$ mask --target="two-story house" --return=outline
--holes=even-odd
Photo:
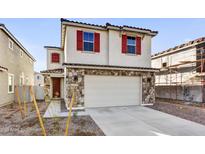
[[[157,31],[135,27],[127,26],[122,26],[112,25],[108,23],[105,25],[97,25],[72,21],[65,19],[61,19],[61,47],[46,46],[47,52],[47,70],[42,72],[45,77],[45,86],[48,90],[51,98],[63,98],[67,102],[71,101],[72,89],[76,88],[76,102],[75,107],[95,107],[118,106],[122,106],[148,104],[154,103],[155,99],[154,74],[158,69],[151,68],[151,41],[153,37],[157,35]]]
[[[11,33],[3,24],[0,24],[0,106],[1,106],[14,102],[15,96],[14,92],[14,88],[15,86],[24,85],[33,85],[34,81],[34,64],[35,60],[33,57],[23,46]]]
[[[152,56],[152,67],[159,68],[160,70],[156,75],[156,97],[160,98],[169,99],[179,100],[193,102],[205,102],[205,77],[204,79],[205,65],[204,61],[205,59],[205,38],[203,37],[174,47],[169,49],[162,52],[157,53]]]

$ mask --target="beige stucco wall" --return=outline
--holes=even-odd
[[[109,30],[110,31],[104,30],[99,30],[86,28],[70,26],[67,26],[66,31],[65,42],[65,46],[64,50],[65,54],[65,62],[71,63],[90,64],[107,65],[124,66],[145,67],[150,67],[151,65],[151,36],[134,33],[127,33],[128,35],[132,35],[134,36],[139,35],[143,37],[142,42],[142,54],[140,55],[134,55],[122,54],[121,51],[121,39],[122,33],[121,31]],[[88,32],[95,32],[100,33],[100,53],[93,53],[81,51],[77,51],[76,46],[76,30],[80,30]]]
[[[13,40],[14,44],[13,50],[9,49],[8,45],[9,43],[9,38],[1,29],[0,31],[0,66],[2,66],[8,68],[8,72],[0,72],[0,106],[10,103],[14,101],[14,93],[12,94],[8,94],[8,73],[13,74],[14,76],[15,85],[19,85],[20,82],[19,81],[21,75],[23,74],[24,76],[24,83],[28,85],[33,85],[34,83],[34,63],[29,57],[26,53],[23,52],[23,56],[21,58],[20,53],[20,48]],[[26,77],[28,80],[27,84],[26,82]]]
[[[56,69],[63,68],[62,64],[64,61],[64,54],[62,50],[55,48],[48,48],[47,51],[47,69]],[[52,63],[51,58],[52,53],[56,53],[60,54],[60,62],[58,63]]]
[[[121,52],[122,48],[121,44],[122,40],[122,36],[120,32],[119,31],[109,30],[109,65],[120,66],[125,66],[144,67],[151,67],[151,36],[145,35],[141,41],[141,55],[126,54],[122,54]],[[125,33],[128,35],[134,36],[137,34],[135,33]]]
[[[68,26],[66,30],[66,40],[65,44],[67,44],[65,52],[67,57],[66,58],[67,62],[71,63],[90,64],[108,65],[108,33],[107,31],[88,29],[89,28],[84,28],[74,27]],[[77,41],[76,43],[77,38],[76,33],[77,30],[80,30],[88,32],[95,32],[100,33],[100,53],[94,53],[83,51],[77,51],[76,47],[77,45]]]

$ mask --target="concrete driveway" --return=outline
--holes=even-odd
[[[191,136],[205,135],[205,126],[197,123],[186,120],[158,111],[146,107],[138,106],[130,106],[128,107],[117,107],[97,108],[87,109],[87,111],[94,120],[106,135],[113,136],[144,136],[167,135],[184,136],[188,136],[193,135]]]

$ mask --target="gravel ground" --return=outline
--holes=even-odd
[[[196,122],[201,124],[205,125],[205,110],[204,105],[189,104],[186,104],[182,102],[176,102],[174,101],[170,102],[163,100],[157,100],[155,104],[153,106],[149,106],[150,108],[164,112],[170,114],[177,116],[181,118]]]
[[[32,103],[28,103],[28,115],[22,121],[21,115],[19,110],[18,112],[18,108],[17,104],[14,104],[10,105],[0,108],[0,135],[3,136],[40,136],[43,134],[42,133],[36,113]],[[94,121],[90,116],[74,116],[76,117],[72,117],[71,122],[70,128],[69,135],[74,136],[104,136],[104,134]],[[47,135],[52,136],[63,136],[65,131],[66,122],[67,118],[51,118],[47,119],[43,119]],[[42,102],[43,103],[38,103],[39,108],[41,113],[41,115],[43,115],[46,109],[46,105]]]

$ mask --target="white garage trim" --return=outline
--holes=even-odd
[[[142,101],[142,87],[141,82],[142,84],[141,77],[139,76],[132,77],[128,76],[105,76],[89,75],[85,75],[84,85],[85,87],[85,107],[97,107],[118,106],[140,105]]]

